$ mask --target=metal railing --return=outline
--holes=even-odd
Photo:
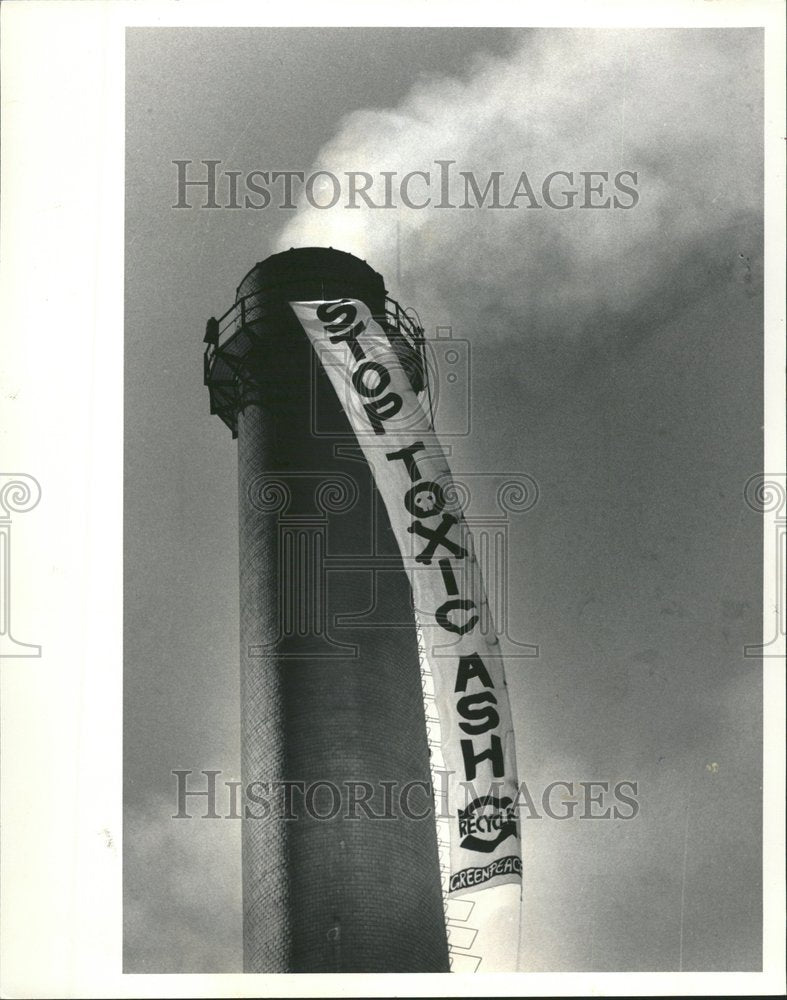
[[[260,292],[253,292],[238,300],[218,319],[212,318],[208,321],[205,337],[206,346],[204,358],[204,370],[206,384],[208,379],[216,353],[226,341],[239,332],[249,323],[258,319],[262,308]],[[417,316],[411,315],[415,310],[405,311],[396,300],[386,297],[384,304],[384,315],[373,317],[382,322],[390,329],[400,334],[411,349],[417,353],[425,364],[424,333]]]

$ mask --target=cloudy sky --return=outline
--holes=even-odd
[[[240,831],[236,821],[173,822],[174,768],[220,768],[228,779],[239,777],[236,453],[229,431],[209,412],[200,359],[205,320],[229,307],[239,280],[255,262],[284,247],[322,243],[360,254],[385,276],[393,297],[416,306],[429,336],[441,325],[470,345],[471,433],[453,442],[452,465],[467,472],[525,472],[539,484],[539,503],[511,523],[509,634],[540,646],[539,658],[513,661],[508,674],[521,778],[537,797],[550,781],[638,781],[640,813],[633,821],[524,820],[523,971],[750,970],[760,966],[761,665],[741,651],[761,632],[760,520],[743,502],[743,486],[762,464],[761,37],[757,30],[588,31],[467,29],[178,29],[129,30],[127,56],[125,492],[126,971],[240,971]],[[436,171],[435,161],[449,159],[480,178],[501,170],[507,192],[524,170],[536,189],[552,171],[637,171],[639,202],[629,210],[527,208],[375,211],[337,208],[177,210],[176,160],[219,159],[223,170],[287,170]]]

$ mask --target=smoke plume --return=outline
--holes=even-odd
[[[431,173],[431,207],[390,209],[346,208],[347,190],[338,206],[322,210],[304,202],[280,237],[278,250],[300,245],[330,245],[360,255],[384,275],[394,296],[418,304],[426,330],[448,322],[462,336],[524,340],[532,350],[560,339],[570,355],[579,344],[636,341],[692,303],[717,281],[756,282],[759,243],[756,223],[761,196],[759,115],[750,95],[757,94],[759,32],[679,30],[602,31],[597,30],[531,30],[519,36],[509,57],[483,57],[467,74],[418,80],[399,108],[362,110],[348,115],[336,136],[321,149],[313,169],[333,172],[366,171],[376,179],[372,199],[381,201],[381,171],[397,171],[392,191],[409,170]],[[492,171],[501,171],[501,204],[507,205],[523,170],[541,207],[521,195],[513,208],[439,209],[439,160],[451,160],[451,202],[461,206],[466,192],[460,171],[473,171],[482,193]],[[611,183],[618,171],[636,171],[638,200],[632,208],[584,208],[582,171],[607,171],[611,179],[593,199],[594,204],[618,193]],[[554,170],[573,174],[574,206],[561,210],[544,204],[541,184]],[[416,177],[409,188],[413,202],[425,199],[424,181]],[[553,183],[554,201],[573,186],[562,176]]]

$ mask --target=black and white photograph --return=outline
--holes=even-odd
[[[382,9],[106,2],[61,1],[3,5],[3,131],[4,461],[0,476],[3,726],[3,996],[781,994],[784,986],[784,676],[787,485],[784,470],[784,13],[781,2],[650,5],[497,6],[490,12],[437,3]]]

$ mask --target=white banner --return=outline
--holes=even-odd
[[[494,631],[470,531],[458,507],[448,464],[431,426],[430,418],[416,395],[391,341],[363,302],[347,299],[290,303],[330,380],[370,467],[388,513],[412,587],[415,609],[434,686],[446,772],[435,781],[438,814],[447,803],[450,829],[450,866],[446,889],[449,899],[511,883],[521,883],[521,855],[516,808],[517,784],[513,730],[499,641]],[[507,921],[518,926],[519,893],[504,895],[518,909]]]

